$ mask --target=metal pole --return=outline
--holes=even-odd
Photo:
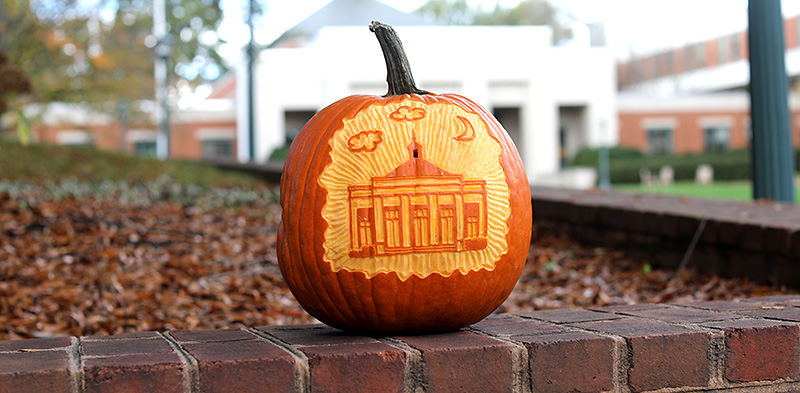
[[[128,99],[124,98],[120,98],[118,101],[118,111],[119,123],[121,132],[120,143],[120,151],[127,152],[128,139],[128,134],[130,114],[130,108]]]
[[[609,152],[606,140],[606,124],[605,120],[601,120],[600,125],[600,145],[598,151],[598,188],[603,189],[610,189],[611,187],[609,168],[610,165],[609,160]]]
[[[164,160],[169,158],[170,152],[170,134],[169,115],[168,92],[168,58],[171,50],[167,35],[168,27],[166,20],[166,7],[165,0],[154,0],[154,7],[153,16],[154,20],[153,33],[157,41],[155,48],[156,56],[155,63],[155,67],[156,98],[160,105],[160,113],[161,127],[158,135],[156,147],[158,158]]]
[[[247,109],[248,127],[248,161],[255,161],[255,140],[254,107],[254,73],[253,71],[255,59],[255,42],[253,24],[254,4],[254,0],[250,0],[249,4],[247,21],[250,37],[247,48],[248,61],[247,66],[247,72],[248,78],[247,89],[248,105]]]
[[[748,35],[749,47],[752,140],[751,153],[753,192],[753,199],[771,199],[777,201],[791,203],[795,202],[793,158],[788,102],[788,79],[785,63],[785,49],[783,25],[780,0],[750,0],[748,12],[749,26]]]

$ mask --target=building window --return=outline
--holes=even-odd
[[[674,71],[674,52],[675,51],[671,50],[665,54],[666,72],[667,75],[673,75]]]
[[[296,137],[308,121],[316,114],[316,110],[288,110],[284,112],[285,132],[285,143],[288,147]]]
[[[732,34],[730,39],[731,43],[731,60],[734,61],[741,59],[741,55],[740,38],[738,34]]]
[[[202,157],[205,159],[220,159],[233,158],[233,139],[204,139],[202,142]]]
[[[134,154],[138,156],[152,157],[156,157],[156,142],[151,140],[140,140],[134,142]]]
[[[673,143],[672,130],[667,128],[654,128],[647,130],[648,153],[657,155],[660,154],[671,154],[673,151]]]
[[[720,64],[722,64],[728,61],[729,51],[730,44],[731,38],[730,36],[724,36],[719,38],[718,43],[718,60]]]
[[[697,43],[693,48],[695,64],[695,68],[701,68],[705,66],[705,47],[704,43]]]
[[[704,129],[705,139],[705,150],[708,152],[723,152],[729,150],[730,134],[729,127],[720,126],[715,127],[709,127]]]
[[[94,136],[90,132],[82,130],[65,130],[57,132],[56,136],[56,142],[61,145],[79,147],[90,147],[95,145]]]
[[[690,47],[685,47],[683,51],[684,53],[684,71],[689,71],[693,69],[694,67],[694,54]]]

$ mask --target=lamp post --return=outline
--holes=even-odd
[[[168,91],[168,82],[169,68],[168,59],[171,52],[171,36],[168,35],[168,26],[166,20],[165,0],[154,0],[154,20],[153,35],[156,39],[155,52],[156,55],[154,69],[154,74],[156,86],[156,99],[159,103],[160,107],[160,115],[161,125],[157,140],[156,147],[157,157],[162,160],[168,159],[170,154],[170,135],[169,114]]]
[[[256,51],[253,24],[254,4],[254,0],[249,0],[247,21],[250,37],[247,47],[247,73],[248,77],[247,90],[247,97],[248,141],[248,160],[251,162],[255,160],[255,132],[254,97],[254,66]]]
[[[794,203],[795,199],[792,143],[791,139],[788,103],[788,80],[785,63],[785,45],[780,0],[750,0],[748,11],[749,27],[748,31],[749,49],[751,114],[752,136],[751,156],[753,191],[753,199],[770,199],[781,202]]]
[[[606,130],[607,124],[605,120],[601,120],[599,124],[600,132],[599,134],[600,138],[600,144],[598,150],[598,188],[603,189],[610,189],[611,187],[609,168],[609,152],[606,137]]]

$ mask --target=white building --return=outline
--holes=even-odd
[[[615,66],[612,51],[605,47],[552,47],[550,28],[539,26],[394,26],[406,51],[418,87],[436,93],[457,93],[478,102],[494,113],[515,141],[532,184],[563,184],[562,161],[584,146],[615,145],[618,137],[615,97]],[[302,126],[315,112],[349,94],[386,94],[386,69],[379,44],[365,22],[361,27],[337,26],[321,28],[299,47],[262,50],[255,68],[255,160],[261,162],[266,161],[272,151],[283,146],[295,136]],[[247,160],[248,147],[246,106],[240,104],[237,119],[237,149],[240,160]],[[241,84],[237,91],[237,102],[246,103],[246,91]],[[243,69],[237,73],[237,80],[246,81],[247,76]]]

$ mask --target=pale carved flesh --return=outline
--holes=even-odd
[[[503,147],[487,133],[488,126],[478,115],[453,104],[439,103],[423,105],[410,99],[386,105],[373,105],[360,111],[354,118],[347,119],[330,141],[332,162],[326,166],[318,182],[329,193],[322,214],[329,225],[325,233],[325,259],[334,271],[343,270],[365,273],[369,277],[382,273],[395,272],[403,281],[415,274],[422,278],[434,273],[448,276],[457,270],[463,273],[482,269],[493,270],[496,262],[507,250],[507,221],[510,213],[508,185],[500,162]]]

